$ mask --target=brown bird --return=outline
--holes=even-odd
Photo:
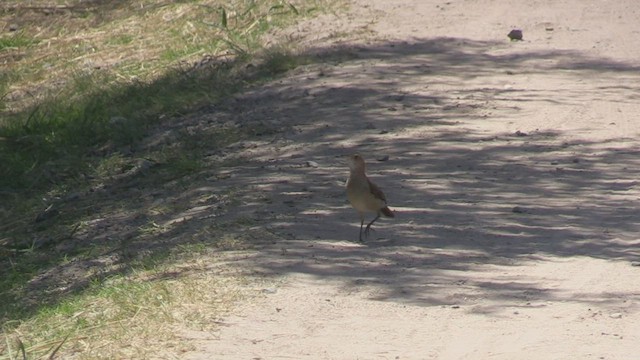
[[[358,211],[361,221],[359,239],[362,243],[362,237],[365,213],[370,212],[375,213],[376,217],[367,225],[364,231],[365,237],[368,237],[369,232],[372,225],[382,215],[389,217],[395,217],[394,213],[388,208],[386,197],[380,188],[370,181],[366,175],[366,167],[364,159],[360,155],[356,154],[348,157],[348,163],[350,170],[350,175],[346,184],[346,190],[348,199],[352,206]]]

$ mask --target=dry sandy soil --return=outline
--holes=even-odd
[[[240,150],[253,159],[250,165],[234,170],[229,180],[247,187],[254,195],[240,209],[259,226],[285,239],[238,257],[235,264],[272,278],[276,286],[263,289],[258,297],[241,305],[215,333],[189,333],[184,336],[198,339],[198,350],[185,354],[185,359],[632,359],[640,358],[640,224],[638,220],[640,153],[640,1],[534,0],[530,1],[454,0],[356,1],[346,13],[321,17],[279,33],[303,45],[307,54],[322,54],[323,63],[304,67],[279,80],[233,99],[229,116],[287,129],[262,142],[243,143]],[[367,158],[369,175],[384,189],[397,218],[380,220],[366,243],[358,243],[358,216],[345,199],[343,187],[349,171],[340,156],[358,151]],[[510,42],[506,35],[512,28],[522,28],[525,40]]]

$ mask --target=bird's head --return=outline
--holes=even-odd
[[[364,172],[365,166],[365,162],[362,156],[358,154],[352,154],[354,155],[349,155],[347,158],[347,162],[349,167],[351,171],[359,170],[363,170]]]

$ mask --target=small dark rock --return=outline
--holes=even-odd
[[[381,161],[381,162],[390,160],[388,155],[382,155],[384,156],[380,156],[376,158],[377,161]]]
[[[516,29],[512,29],[507,35],[512,41],[516,40],[517,41],[523,40],[523,34],[522,30]]]
[[[523,137],[528,136],[528,134],[519,130],[515,132],[514,135],[519,137]]]
[[[640,267],[640,261],[633,261],[632,263],[631,261],[631,266],[638,267]]]
[[[18,24],[10,24],[9,26],[9,30],[10,32],[14,32],[18,30],[19,28]]]
[[[512,208],[512,212],[515,213],[526,213],[526,210],[523,208],[519,206],[516,206]]]

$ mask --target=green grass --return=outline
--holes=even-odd
[[[21,80],[5,83],[5,93],[19,86],[32,86],[35,98],[27,96],[8,102],[5,97],[0,102],[5,110],[0,125],[0,172],[6,175],[0,178],[0,191],[11,193],[27,191],[43,191],[53,182],[65,181],[68,174],[86,171],[83,165],[94,161],[90,155],[96,149],[102,147],[116,148],[135,144],[158,119],[182,115],[200,106],[213,103],[243,88],[247,82],[256,82],[295,67],[301,61],[280,50],[266,50],[265,61],[258,76],[248,79],[240,73],[244,63],[265,50],[261,47],[260,36],[269,28],[284,23],[301,12],[297,7],[280,1],[265,5],[260,2],[240,1],[241,8],[232,12],[220,7],[211,11],[195,12],[189,20],[182,16],[172,28],[163,30],[161,35],[170,35],[159,49],[158,41],[148,40],[152,34],[142,33],[138,34],[145,42],[130,34],[118,34],[100,39],[89,30],[87,38],[97,37],[90,43],[81,43],[71,48],[69,57],[91,55],[115,44],[121,45],[123,58],[132,57],[126,48],[148,44],[151,49],[139,50],[153,59],[149,63],[131,60],[123,61],[113,68],[67,68],[63,61],[45,64],[54,76],[64,75],[68,79],[54,88],[40,83],[42,63],[38,61],[31,64],[34,71],[28,72],[26,61],[22,61],[3,78]],[[201,69],[194,69],[184,64],[185,60],[211,53],[232,54],[232,62],[227,61]],[[164,15],[180,12],[187,4],[179,3],[160,7]],[[118,28],[121,24],[117,20],[94,32],[105,33],[112,27]],[[59,171],[57,160],[64,158],[71,171]],[[194,6],[210,6],[207,1],[193,1]],[[154,19],[161,16],[149,12],[141,14]],[[132,21],[133,15],[124,18],[123,23]]]
[[[223,125],[190,131],[174,125],[249,87],[265,82],[309,60],[282,43],[266,49],[262,36],[268,31],[313,14],[330,4],[325,1],[238,0],[232,1],[206,0],[178,1],[148,0],[122,2],[115,6],[77,0],[59,3],[74,9],[45,14],[20,7],[21,1],[0,8],[0,20],[21,19],[20,32],[0,37],[0,55],[5,62],[0,69],[0,282],[1,359],[22,358],[22,350],[30,359],[57,354],[75,354],[82,358],[146,358],[170,344],[179,353],[185,347],[167,324],[205,328],[239,296],[244,277],[228,276],[208,267],[219,251],[249,249],[254,241],[272,236],[266,233],[250,234],[251,219],[220,223],[205,218],[185,225],[179,216],[197,206],[223,209],[240,203],[232,189],[200,193],[198,189],[209,187],[220,171],[243,163],[242,158],[228,154],[219,160],[206,159],[207,155],[243,139],[251,139],[281,131],[265,125],[241,127]],[[44,209],[52,207],[54,216],[43,218]],[[169,127],[170,139],[160,139]]]
[[[14,48],[18,49],[32,45],[37,43],[37,40],[24,36],[18,33],[18,34],[0,37],[0,52],[6,50]]]

